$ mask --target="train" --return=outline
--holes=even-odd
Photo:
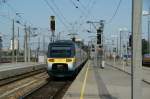
[[[142,65],[145,66],[150,66],[150,54],[144,54],[142,58]]]
[[[58,40],[60,41],[56,41],[52,43],[49,43],[48,47],[47,60],[48,67],[47,68],[47,74],[48,72],[49,76],[56,77],[71,77],[75,75],[82,66],[83,63],[85,63],[88,57],[87,58],[87,53],[79,46],[74,42],[71,40]]]

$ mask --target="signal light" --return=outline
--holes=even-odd
[[[51,16],[50,18],[51,22],[50,20],[50,25],[51,31],[55,31],[55,16]]]
[[[101,34],[97,34],[97,44],[101,44]]]
[[[101,32],[104,31],[100,28],[101,29],[97,29],[97,34],[103,33]]]
[[[54,31],[55,31],[55,21],[51,21],[51,30]]]

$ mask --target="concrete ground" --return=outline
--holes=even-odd
[[[114,67],[115,68],[116,68],[129,74],[131,74],[131,62],[129,63],[128,61],[127,65],[124,61],[115,60],[117,61],[110,60],[106,60],[106,64]],[[142,66],[142,73],[143,81],[144,81],[148,83],[150,83],[150,67]]]
[[[131,99],[131,76],[128,74],[115,68],[109,65],[105,65],[105,66],[104,70],[97,66],[96,65],[94,61],[89,60],[80,73],[70,87],[64,96],[63,99]],[[150,99],[150,86],[148,83],[142,82],[142,86],[143,90],[142,89],[143,95],[142,99]]]

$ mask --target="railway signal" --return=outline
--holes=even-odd
[[[55,31],[55,16],[51,16],[51,17],[50,21],[51,19],[50,23],[50,27],[51,31]]]
[[[100,22],[100,26],[97,30],[97,44],[98,44],[101,49],[103,45],[103,34],[104,24],[104,20],[101,20]]]
[[[50,28],[52,33],[51,37],[51,41],[54,42],[55,33],[54,35],[55,29],[55,16],[51,16],[50,19]]]
[[[133,46],[132,45],[132,35],[130,35],[129,38],[129,47]]]
[[[101,36],[102,31],[100,27],[98,30],[97,28],[97,43],[98,45],[102,45],[102,34]]]

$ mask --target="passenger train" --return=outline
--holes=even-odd
[[[47,70],[48,74],[53,77],[70,77],[76,74],[79,69],[80,69],[82,64],[87,60],[87,56],[86,52],[82,50],[78,45],[77,47],[77,44],[70,40],[60,40],[49,44],[48,49],[48,53],[47,57],[48,55],[47,61],[48,65]]]

